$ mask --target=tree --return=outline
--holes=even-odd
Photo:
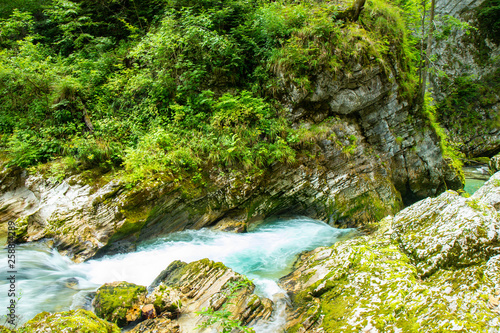
[[[430,17],[430,25],[428,35],[426,52],[425,53],[425,61],[423,66],[421,70],[421,78],[422,76],[421,85],[421,101],[423,101],[425,96],[426,91],[427,79],[428,69],[430,65],[430,56],[433,38],[434,24],[435,8],[435,4],[436,0],[431,0]],[[422,20],[424,25],[425,18]],[[421,39],[424,40],[424,34]],[[424,8],[424,16],[425,14],[425,7]],[[423,5],[425,6],[425,0]]]
[[[365,0],[355,0],[351,8],[351,15],[350,19],[352,22],[356,22],[357,21],[362,10],[364,8]]]

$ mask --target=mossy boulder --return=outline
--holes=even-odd
[[[253,325],[259,322],[269,319],[273,310],[273,302],[268,299],[260,297],[253,293],[255,285],[244,276],[235,272],[220,262],[215,262],[208,259],[203,259],[189,263],[174,261],[158,276],[149,288],[150,292],[144,303],[153,304],[159,317],[144,321],[131,332],[143,332],[146,328],[169,332],[177,332],[178,327],[175,325],[182,323],[182,329],[186,332],[197,332],[199,327],[211,316],[194,315],[208,309],[212,311],[227,310],[232,314],[231,318],[237,320],[243,325]]]
[[[489,300],[499,300],[497,294],[500,290],[497,277],[499,266],[500,256],[491,257],[486,263],[454,270],[442,270],[423,282],[415,266],[411,264],[411,259],[399,250],[398,245],[386,235],[380,236],[367,236],[338,243],[330,248],[308,254],[302,258],[297,268],[302,274],[286,276],[281,282],[283,287],[291,292],[295,310],[288,320],[288,332],[371,332],[446,332],[454,330],[465,332],[490,332],[500,328],[499,317]],[[330,252],[328,256],[324,256],[325,251]],[[302,281],[300,276],[307,276]]]
[[[500,223],[497,212],[494,207],[485,203],[475,196],[465,198],[452,191],[447,191],[438,197],[425,199],[405,209],[395,216],[394,221],[395,232],[393,236],[402,250],[410,257],[422,276],[428,276],[440,269],[460,268],[482,263],[492,256],[500,253]]]
[[[287,332],[447,332],[451,331],[470,332],[498,332],[500,328],[500,217],[498,213],[500,198],[500,173],[496,173],[478,192],[469,198],[460,197],[457,193],[449,191],[436,198],[425,199],[402,211],[394,217],[386,217],[378,223],[378,230],[370,235],[339,242],[328,248],[321,248],[302,254],[295,264],[293,272],[280,280],[281,285],[291,296],[294,311],[289,313],[287,323]]]
[[[113,282],[115,283],[105,284],[99,288],[93,301],[93,306],[98,317],[102,318],[115,323],[121,327],[125,326],[129,323],[141,319],[141,313],[140,306],[147,292],[146,287],[124,282]]]
[[[39,314],[18,329],[17,332],[36,333],[48,332],[81,333],[120,333],[121,330],[114,324],[99,318],[91,312],[82,309],[54,313],[43,312]]]

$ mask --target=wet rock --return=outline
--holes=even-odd
[[[97,292],[93,301],[93,305],[97,316],[106,320],[117,324],[118,326],[123,327],[130,323],[141,319],[141,304],[143,304],[147,292],[146,287],[124,282],[113,282],[115,283],[106,284],[100,287]]]
[[[129,332],[133,333],[181,333],[180,326],[176,323],[169,319],[164,318],[154,319],[148,319],[140,323],[136,326]]]
[[[176,320],[179,324],[182,332],[192,332],[208,318],[195,313],[209,309],[216,311],[229,311],[235,320],[240,321],[242,325],[252,326],[259,322],[268,320],[273,310],[273,302],[268,299],[261,298],[253,293],[255,286],[243,276],[231,270],[221,263],[217,263],[206,259],[190,263],[175,262],[171,264],[172,268],[167,268],[168,274],[163,273],[158,285],[148,297],[155,306],[160,317],[166,312],[171,313],[180,310]]]
[[[108,333],[120,333],[121,331],[116,325],[101,319],[91,312],[83,309],[53,313],[43,312],[39,314],[18,329],[18,332],[28,332],[32,333],[53,332],[82,333],[93,333],[97,332]]]
[[[250,326],[268,321],[273,311],[273,301],[260,297],[253,293],[255,286],[245,277],[235,272],[219,262],[214,262],[207,259],[203,259],[188,264],[180,261],[175,261],[157,277],[152,285],[148,288],[150,292],[146,295],[146,288],[125,282],[118,282],[104,285],[100,287],[93,302],[96,314],[100,317],[116,323],[121,327],[131,323],[136,324],[130,331],[134,333],[153,332],[175,333],[180,332],[195,332],[206,320],[210,319],[213,312],[230,313],[230,319],[238,322],[242,325]],[[214,327],[223,327],[223,320],[215,321]]]

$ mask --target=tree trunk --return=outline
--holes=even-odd
[[[424,59],[424,48],[425,28],[426,8],[426,1],[428,0],[422,0],[422,9],[423,7],[422,15],[422,19],[421,24],[422,28],[421,35],[420,55],[419,68],[419,86],[418,84],[419,90],[419,94],[422,88],[422,83]]]
[[[426,90],[427,78],[428,70],[430,63],[430,56],[432,44],[433,36],[432,36],[434,28],[435,1],[437,0],[432,0],[431,3],[430,21],[430,25],[428,35],[427,48],[425,56],[425,62],[423,70],[422,83],[422,91],[421,95],[422,101],[424,101]]]
[[[366,0],[355,0],[351,9],[351,16],[350,18],[352,22],[356,22],[359,18],[359,16],[364,6]]]

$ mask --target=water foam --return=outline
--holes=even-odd
[[[23,245],[18,248],[20,267],[18,271],[19,289],[24,290],[19,306],[18,313],[22,313],[24,321],[29,319],[40,311],[60,311],[79,306],[85,301],[84,292],[94,290],[104,283],[119,281],[125,281],[147,286],[174,260],[189,262],[205,258],[222,262],[234,270],[251,278],[257,287],[256,292],[261,295],[275,300],[277,305],[273,321],[255,328],[258,333],[279,332],[278,328],[284,325],[284,310],[287,300],[277,282],[280,277],[288,273],[297,254],[303,251],[333,244],[340,237],[352,231],[335,229],[321,222],[307,218],[295,218],[284,220],[275,220],[258,226],[253,230],[244,234],[237,234],[205,229],[178,232],[140,245],[136,252],[105,257],[79,264],[75,264],[55,251],[45,248],[41,245]],[[0,293],[6,294],[8,287],[4,278],[0,282]],[[7,260],[2,260],[0,267],[4,273]],[[0,305],[3,309],[8,304],[2,299]]]

